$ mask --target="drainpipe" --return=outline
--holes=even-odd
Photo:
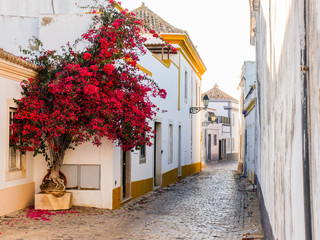
[[[307,19],[308,15],[307,8],[307,0],[304,0],[304,33],[303,39],[304,45],[301,49],[301,61],[300,59],[301,67],[301,77],[303,86],[302,97],[302,130],[303,164],[303,175],[304,197],[304,202],[305,224],[305,240],[312,240],[312,230],[311,207],[310,181],[310,174],[309,141],[310,132],[309,129],[309,98],[308,100],[309,90],[308,68],[307,66],[308,62],[307,49],[307,36],[308,38],[307,29]]]
[[[51,3],[53,14],[55,14],[54,4],[54,0],[51,0]]]

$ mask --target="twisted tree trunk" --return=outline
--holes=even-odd
[[[59,197],[64,195],[66,192],[66,188],[64,179],[61,178],[60,171],[64,158],[66,149],[68,148],[70,143],[71,143],[70,139],[71,139],[69,135],[65,135],[54,138],[49,144],[49,152],[51,163],[50,170],[50,174],[45,178],[40,187],[42,193],[49,193]]]

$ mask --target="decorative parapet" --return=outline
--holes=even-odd
[[[8,61],[9,62],[17,64],[26,68],[31,69],[36,71],[38,70],[38,66],[23,59],[15,55],[5,51],[1,48],[0,49],[0,59],[3,59]]]
[[[19,81],[26,80],[33,77],[37,76],[38,72],[37,73],[38,66],[27,61],[10,53],[5,51],[2,49],[0,49],[0,76],[14,80]]]

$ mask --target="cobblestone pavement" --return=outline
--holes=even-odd
[[[224,161],[222,162],[211,162],[204,168],[202,172],[181,180],[167,188],[159,189],[132,201],[121,208],[113,211],[103,209],[75,207],[68,211],[53,211],[51,216],[42,214],[47,212],[38,212],[32,209],[25,209],[0,218],[0,239],[11,239],[20,240],[24,239],[41,240],[110,239],[141,240],[154,239],[173,239],[178,240],[197,239],[240,239],[243,233],[262,233],[258,200],[250,184],[245,179],[241,179],[234,173],[238,163],[234,161]]]

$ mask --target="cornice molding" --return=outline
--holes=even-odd
[[[38,66],[23,59],[15,55],[3,50],[4,49],[0,48],[0,59],[3,59],[8,61],[9,62],[14,63],[16,64],[33,70],[37,70],[38,68]]]
[[[206,68],[203,62],[198,53],[187,34],[179,34],[165,33],[160,34],[160,35],[165,41],[170,43],[171,44],[178,44],[183,51],[183,52],[188,58],[194,67],[197,71],[196,72],[201,76],[204,74],[207,69]]]
[[[8,78],[13,80],[18,81],[26,80],[30,78],[35,77],[37,76],[38,72],[33,69],[31,69],[13,62],[0,58],[0,77],[3,77]]]

